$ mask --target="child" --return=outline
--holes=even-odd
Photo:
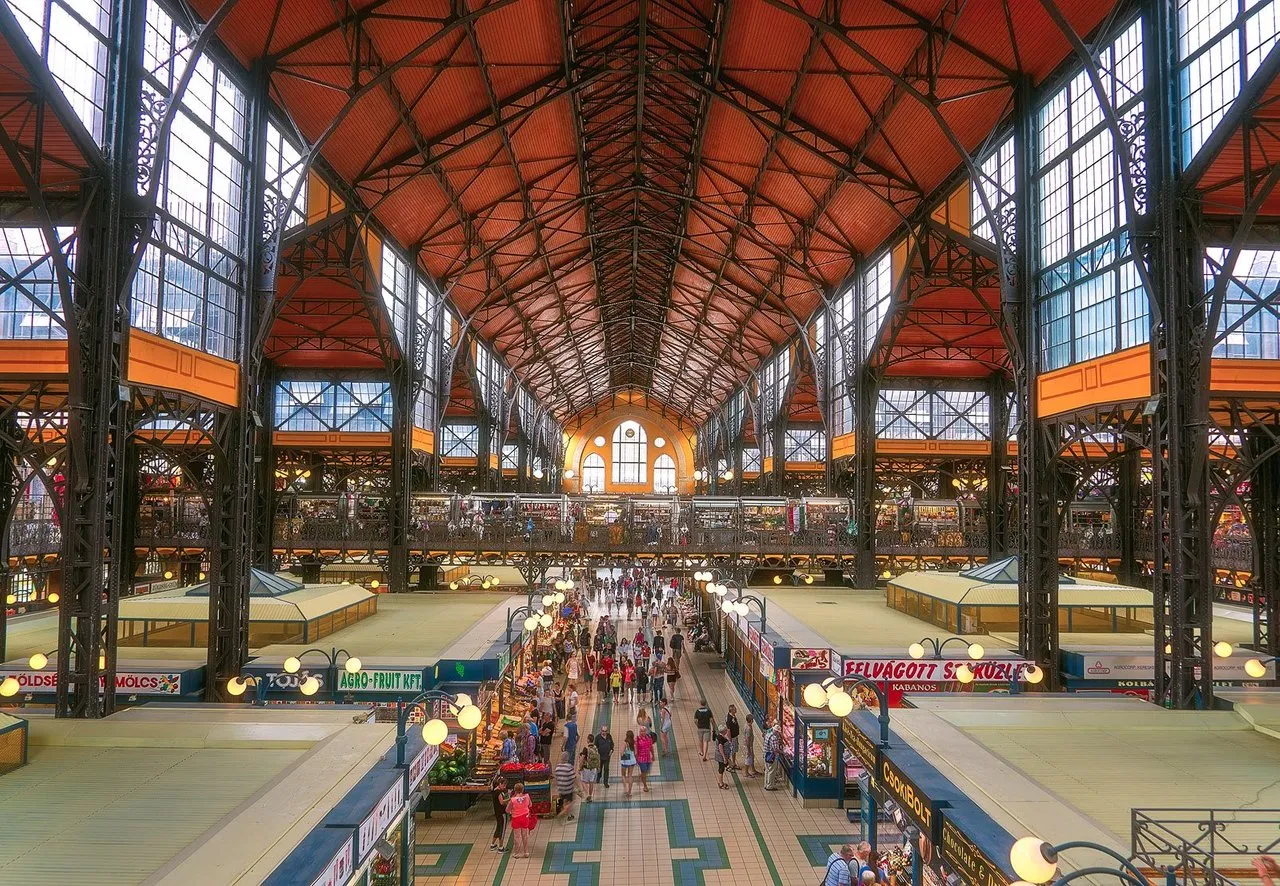
[[[620,668],[615,667],[610,674],[609,679],[609,683],[612,694],[613,701],[615,704],[620,700],[623,681],[623,675]]]

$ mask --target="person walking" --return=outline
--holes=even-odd
[[[635,703],[636,668],[630,660],[625,660],[623,668],[623,682],[625,699],[628,704]]]
[[[782,776],[783,770],[781,759],[781,737],[780,728],[775,720],[771,717],[766,720],[766,729],[763,742],[765,766],[765,774],[764,791],[774,791],[778,789],[778,783]]]
[[[675,657],[667,660],[666,673],[666,695],[669,701],[674,702],[676,699],[676,692],[677,682],[680,678],[679,666]]]
[[[603,788],[608,789],[610,786],[609,782],[611,758],[615,748],[615,744],[606,725],[602,725],[596,739],[596,747],[599,753],[600,761],[600,782]]]
[[[596,736],[589,735],[580,755],[579,768],[583,789],[585,802],[592,802],[595,785],[598,781],[601,761],[596,743]]]
[[[636,716],[637,732],[652,732],[652,720],[646,708],[640,708]]]
[[[572,807],[576,789],[577,775],[574,765],[572,752],[566,751],[562,756],[560,761],[555,767],[553,774],[557,792],[557,802],[555,814],[558,818],[563,812],[567,811],[567,820],[571,821],[575,819]]]
[[[517,782],[514,787],[507,804],[507,811],[511,816],[511,826],[514,838],[515,858],[529,858],[529,847],[530,833],[536,825],[536,819],[532,812],[532,803],[530,795],[525,792],[523,782]]]
[[[491,797],[495,822],[494,830],[489,847],[491,851],[506,852],[505,837],[507,817],[506,807],[510,796],[505,777],[498,773],[494,778],[491,784]]]
[[[728,749],[729,755],[729,767],[732,772],[738,769],[736,758],[738,751],[738,740],[740,733],[740,726],[736,711],[736,705],[730,704],[727,710],[725,725],[728,731],[730,740]]]
[[[653,635],[652,646],[655,655],[665,655],[666,649],[666,641],[661,628],[656,628]]]
[[[705,699],[701,699],[699,708],[693,713],[698,736],[700,756],[704,762],[708,760],[709,745],[712,739],[713,715]]]
[[[634,701],[637,703],[644,703],[649,692],[649,667],[647,661],[642,660],[637,662],[635,670],[635,686],[634,684],[635,696]]]
[[[755,722],[753,714],[747,713],[745,719],[746,725],[742,739],[745,750],[745,775],[749,778],[758,777],[761,773],[755,766]]]
[[[717,766],[718,787],[726,790],[731,787],[725,782],[725,773],[728,768],[730,756],[729,750],[730,744],[727,727],[722,727],[715,735],[715,759]]]
[[[613,703],[617,704],[621,698],[623,681],[623,673],[621,665],[615,665],[609,677],[609,684]]]
[[[576,753],[578,741],[577,708],[575,707],[570,709],[564,727],[565,740],[564,751],[569,755],[572,760]]]
[[[538,737],[539,757],[542,763],[551,764],[551,751],[554,729],[554,718],[550,715],[544,715],[539,726]]]
[[[661,704],[659,716],[659,731],[662,748],[662,754],[665,756],[670,755],[673,724],[671,712],[667,703],[664,700]]]
[[[642,791],[646,793],[650,792],[648,777],[654,758],[654,733],[646,727],[642,726],[635,738],[634,747],[638,773]]]
[[[680,630],[677,628],[670,639],[669,645],[673,662],[678,666],[682,657],[684,642],[684,638]]]
[[[634,773],[637,766],[636,745],[636,739],[634,730],[627,730],[624,736],[624,745],[620,757],[620,767],[625,796],[630,797],[632,794]]]

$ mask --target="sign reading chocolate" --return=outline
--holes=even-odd
[[[842,723],[842,732],[845,746],[858,760],[869,774],[877,772],[878,750],[877,744],[869,737],[856,728],[852,722],[846,718]]]
[[[914,784],[912,780],[886,756],[881,754],[877,771],[879,784],[888,796],[899,804],[907,815],[932,839],[935,834],[935,806],[932,800]]]
[[[942,822],[940,848],[942,857],[963,879],[970,886],[1009,886],[1010,880],[1001,869],[986,856],[968,836],[944,816]]]

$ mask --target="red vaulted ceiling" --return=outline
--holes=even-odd
[[[380,0],[342,3],[311,0],[239,0],[219,34],[244,63],[270,62],[273,96],[373,212],[398,241],[418,247],[422,264],[444,285],[458,310],[563,418],[619,391],[634,389],[696,419],[707,413],[808,319],[827,293],[850,274],[854,255],[873,252],[961,162],[960,149],[974,150],[1009,111],[1014,80],[1023,72],[1040,80],[1068,55],[1068,44],[1039,3],[1010,0],[502,0]],[[1087,34],[1111,7],[1111,0],[1059,0],[1075,31]],[[196,0],[198,11],[209,16],[220,0]]]

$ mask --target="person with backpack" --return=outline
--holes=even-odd
[[[596,743],[596,737],[590,733],[581,752],[579,770],[584,793],[584,800],[588,803],[592,802],[595,784],[598,783],[601,760]]]
[[[713,715],[705,699],[701,699],[699,708],[694,713],[695,725],[697,730],[700,754],[702,761],[707,761],[709,748],[712,737],[713,721]]]
[[[678,667],[682,656],[684,641],[684,637],[678,628],[670,638],[669,645],[673,663]]]
[[[764,790],[769,791],[779,790],[777,786],[783,776],[783,769],[781,749],[781,732],[780,727],[772,717],[766,719],[766,729],[763,742],[765,767],[765,775]]]

